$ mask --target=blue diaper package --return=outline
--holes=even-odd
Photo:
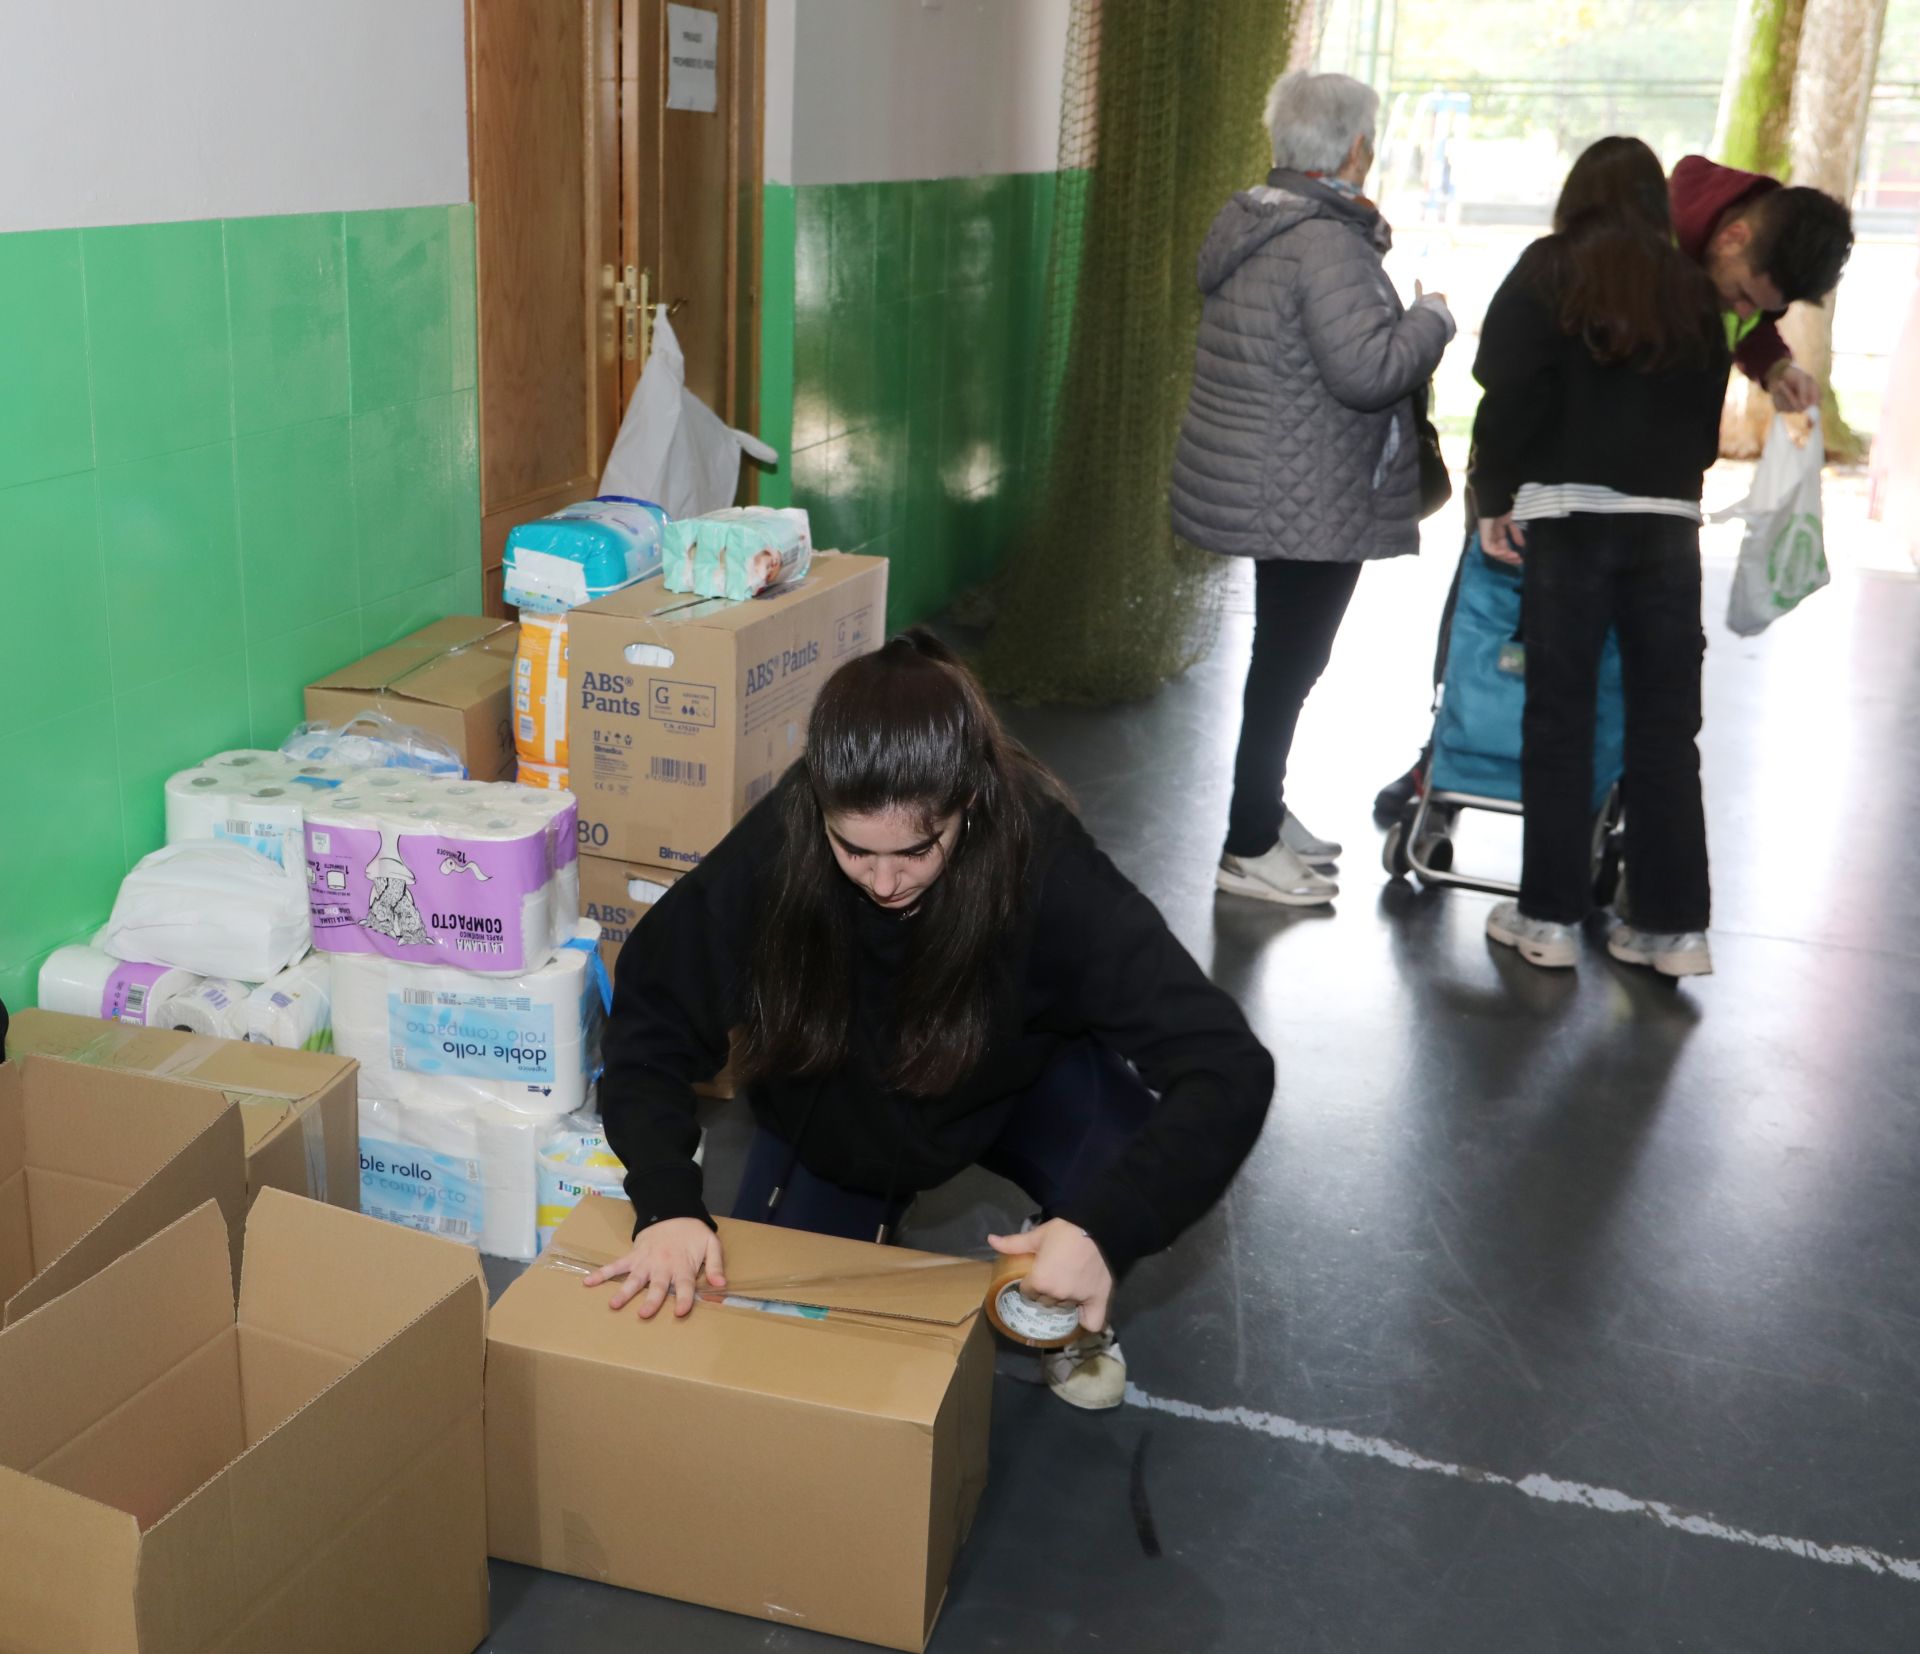
[[[561,613],[658,573],[666,513],[652,502],[624,496],[604,496],[570,505],[549,516],[515,527],[509,532],[504,555],[504,601],[520,609],[538,613]]]

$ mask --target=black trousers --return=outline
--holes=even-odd
[[[1523,594],[1526,694],[1522,742],[1523,866],[1520,907],[1530,918],[1578,924],[1591,909],[1592,752],[1599,662],[1609,626],[1618,630],[1625,701],[1625,846],[1631,923],[1646,931],[1681,932],[1705,930],[1710,908],[1707,848],[1696,737],[1701,725],[1701,572],[1696,525],[1674,517],[1577,515],[1527,524]]]
[[[1253,858],[1266,853],[1278,841],[1284,813],[1284,781],[1290,748],[1304,701],[1328,663],[1333,643],[1356,586],[1361,564],[1269,560],[1256,563],[1255,631],[1246,687],[1225,850],[1228,855]]]

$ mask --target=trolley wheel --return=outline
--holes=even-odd
[[[1396,821],[1387,832],[1382,849],[1382,865],[1385,872],[1394,880],[1404,880],[1412,870],[1407,853],[1407,837],[1405,824]]]
[[[1454,844],[1450,837],[1441,832],[1429,837],[1423,852],[1423,859],[1436,872],[1447,872],[1452,869],[1454,861]]]

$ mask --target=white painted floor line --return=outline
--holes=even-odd
[[[1510,1488],[1527,1497],[1551,1504],[1575,1505],[1607,1513],[1646,1517],[1676,1531],[1839,1566],[1855,1567],[1920,1584],[1920,1560],[1897,1557],[1866,1546],[1826,1544],[1788,1536],[1760,1533],[1727,1524],[1710,1515],[1679,1510],[1661,1501],[1642,1499],[1623,1492],[1537,1473],[1515,1478],[1491,1471],[1430,1458],[1390,1440],[1322,1427],[1243,1407],[1210,1408],[1152,1395],[1129,1383],[1125,1398],[1129,1405],[1193,1421],[1222,1424],[1275,1438],[1381,1461],[1403,1469],[1453,1478],[1464,1482]]]

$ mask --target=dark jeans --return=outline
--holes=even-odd
[[[1304,700],[1328,663],[1333,643],[1357,583],[1360,564],[1269,560],[1256,563],[1255,632],[1243,701],[1243,711],[1225,851],[1230,855],[1253,858],[1264,854],[1277,843],[1284,814],[1284,781],[1289,752]]]
[[[1599,662],[1609,626],[1618,630],[1625,697],[1625,847],[1631,923],[1652,933],[1705,930],[1709,917],[1708,859],[1696,737],[1701,725],[1701,572],[1696,525],[1678,519],[1644,515],[1577,515],[1526,525],[1522,626],[1527,671],[1521,764],[1524,820],[1521,910],[1530,917],[1567,924],[1579,923],[1591,908],[1592,752]]]
[[[1129,1064],[1090,1038],[1068,1043],[1017,1105],[1004,1131],[979,1163],[1018,1185],[1044,1214],[1069,1200],[1109,1164],[1144,1123],[1156,1100]],[[736,1218],[868,1241],[892,1235],[912,1196],[895,1199],[846,1188],[814,1174],[795,1161],[791,1144],[762,1126],[753,1139],[732,1214]],[[786,1179],[778,1206],[769,1213],[768,1201]]]

